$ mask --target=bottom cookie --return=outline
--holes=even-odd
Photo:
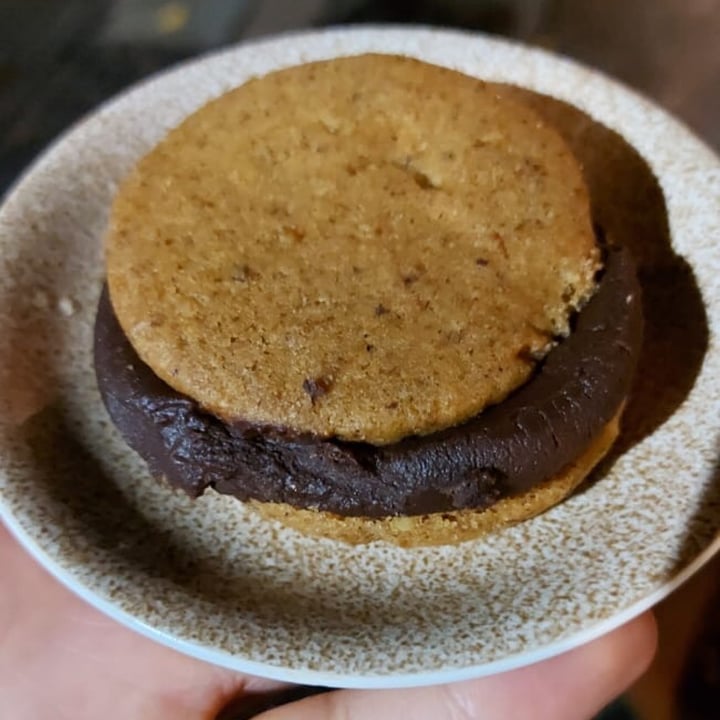
[[[401,516],[380,518],[344,517],[326,512],[294,508],[286,504],[251,501],[247,505],[265,518],[273,520],[308,535],[333,539],[351,544],[364,544],[376,541],[388,542],[403,547],[414,547],[457,543],[474,539],[491,532],[533,517],[557,504],[572,493],[606,454],[619,434],[621,410],[602,430],[586,451],[560,474],[521,494],[503,499],[483,510],[463,510],[416,516]]]

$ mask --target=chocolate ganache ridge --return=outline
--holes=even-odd
[[[298,434],[286,429],[254,426],[243,422],[227,423],[202,410],[194,400],[171,389],[140,360],[116,320],[106,288],[101,296],[95,330],[95,363],[99,389],[112,419],[131,447],[146,460],[151,471],[196,498],[208,488],[246,500],[287,503],[294,507],[318,509],[346,516],[416,515],[490,506],[500,498],[523,491],[555,475],[579,457],[620,408],[629,391],[641,345],[642,323],[640,290],[629,251],[610,247],[597,291],[576,318],[574,331],[546,356],[531,379],[503,401],[462,424],[428,435],[407,438],[391,445],[377,446]]]

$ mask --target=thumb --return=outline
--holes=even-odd
[[[656,647],[656,629],[653,617],[648,613],[601,638],[567,653],[537,664],[505,673],[475,680],[437,686],[412,689],[369,691],[338,691],[315,696],[259,715],[256,720],[390,720],[402,717],[424,720],[451,718],[459,720],[505,720],[510,717],[531,717],[537,720],[584,720],[592,717],[628,687],[649,665]]]

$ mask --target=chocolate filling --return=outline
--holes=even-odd
[[[527,489],[557,474],[580,455],[618,411],[629,390],[639,352],[642,327],[640,293],[633,263],[626,249],[608,249],[604,273],[594,296],[577,316],[572,333],[547,356],[530,380],[504,400],[464,423],[426,436],[411,437],[383,447],[298,434],[289,430],[238,422],[226,423],[202,410],[194,400],[171,389],[140,360],[117,322],[105,288],[100,301],[95,330],[95,363],[99,388],[112,419],[131,447],[147,461],[150,470],[196,498],[208,487],[241,499],[288,503],[294,507],[318,509],[348,516],[415,515],[469,508],[486,508],[501,498]]]

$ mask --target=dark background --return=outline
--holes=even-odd
[[[181,60],[239,40],[296,28],[367,22],[430,24],[473,29],[517,38],[575,58],[604,71],[642,91],[683,120],[715,149],[720,148],[720,0],[409,0],[150,0],[0,0],[0,195],[43,147],[68,125],[106,99],[141,78]],[[707,634],[715,632],[717,642],[707,642],[686,683],[695,699],[704,698],[687,718],[717,718],[720,681],[720,629],[708,627]],[[619,703],[603,715],[603,720],[632,718],[628,708]],[[705,682],[711,675],[717,682]]]
[[[519,38],[571,56],[602,69],[641,90],[682,118],[713,146],[720,148],[720,0],[161,0],[0,0],[0,193],[54,136],[97,104],[138,79],[185,58],[242,39],[294,28],[356,22],[424,23],[469,28]]]

